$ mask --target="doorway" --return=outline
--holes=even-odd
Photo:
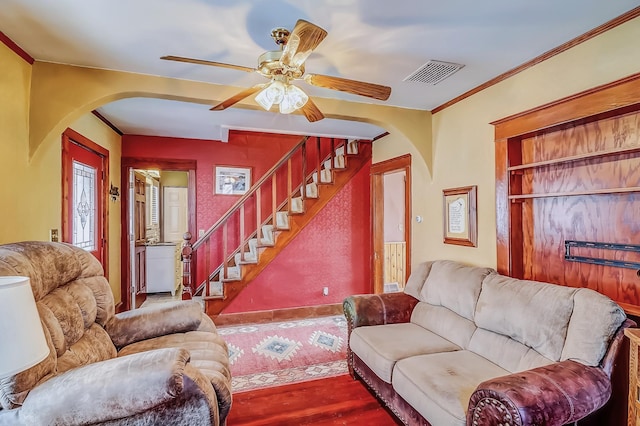
[[[128,158],[122,158],[123,188],[130,188],[123,192],[122,209],[122,286],[123,304],[125,310],[138,307],[145,301],[147,293],[159,291],[175,291],[175,286],[171,287],[171,281],[175,274],[175,264],[167,266],[174,258],[181,245],[185,230],[195,234],[196,219],[195,212],[195,161],[147,160]],[[166,268],[157,267],[146,262],[151,258],[155,262],[162,258]],[[171,256],[166,255],[165,251],[171,251]],[[163,256],[156,256],[160,251]],[[158,276],[160,269],[164,272]]]
[[[107,226],[108,208],[107,199],[108,165],[109,151],[71,129],[67,128],[62,136],[62,194],[63,198],[62,209],[62,241],[87,250],[99,260],[103,267],[105,275],[108,278],[108,254]]]
[[[410,272],[411,256],[411,156],[409,154],[374,164],[371,167],[371,183],[373,250],[372,256],[373,290],[376,294],[403,290]]]

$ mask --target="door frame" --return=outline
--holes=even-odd
[[[188,207],[189,211],[188,222],[189,232],[193,235],[197,235],[196,228],[196,160],[178,160],[143,158],[122,157],[121,162],[121,186],[122,190],[121,201],[121,285],[122,311],[131,310],[131,292],[130,288],[131,284],[131,254],[129,244],[129,239],[131,231],[129,224],[130,223],[129,210],[129,191],[130,187],[129,176],[131,169],[152,169],[170,171],[184,171],[188,172]]]
[[[70,144],[74,143],[102,157],[104,175],[102,178],[102,186],[101,191],[98,191],[100,208],[100,218],[102,222],[102,252],[104,275],[108,280],[109,274],[109,202],[109,188],[107,183],[110,182],[109,167],[109,151],[71,128],[67,128],[62,134],[62,206],[61,211],[62,215],[61,228],[61,241],[65,240],[68,232],[72,225],[69,221],[69,199],[71,195],[69,191],[69,182],[73,178],[72,171],[68,166],[70,159],[70,155],[69,150]]]
[[[405,230],[404,228],[406,246],[405,269],[407,279],[411,272],[411,220],[412,216],[411,205],[411,154],[407,154],[373,164],[370,171],[371,193],[372,252],[371,257],[373,293],[378,294],[384,292],[384,186],[384,174],[405,171]]]

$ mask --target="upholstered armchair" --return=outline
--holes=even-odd
[[[47,358],[30,369],[0,381],[0,425],[224,425],[231,405],[231,391],[227,346],[217,333],[214,323],[203,312],[199,302],[176,302],[156,305],[119,314],[114,314],[114,299],[100,263],[87,252],[67,244],[43,242],[24,242],[0,246],[0,276],[16,275],[29,277],[50,352]]]

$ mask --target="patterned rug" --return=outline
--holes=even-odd
[[[346,353],[347,326],[344,316],[335,316],[273,323],[218,327],[218,331],[228,344],[232,377],[232,388],[234,392],[243,391],[347,374]]]

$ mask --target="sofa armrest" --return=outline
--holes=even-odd
[[[361,326],[376,325],[409,322],[413,310],[418,301],[412,296],[402,293],[387,293],[385,294],[378,294],[356,295],[346,298],[343,303],[344,314],[347,319],[350,330]]]
[[[139,414],[171,400],[184,391],[184,371],[191,355],[186,349],[166,348],[126,356],[92,364],[70,370],[43,383],[30,391],[18,413],[20,424],[30,425],[49,424],[79,425],[96,424]]]
[[[105,327],[115,346],[119,349],[129,344],[148,339],[165,335],[196,330],[201,324],[203,314],[201,304],[196,301],[178,301],[176,302],[164,303],[117,314],[108,321]]]
[[[471,396],[467,413],[467,424],[480,425],[510,424],[515,425],[562,425],[575,422],[603,406],[609,399],[612,391],[610,379],[602,368],[586,366],[574,361],[563,361],[546,366],[489,380],[480,384]]]

